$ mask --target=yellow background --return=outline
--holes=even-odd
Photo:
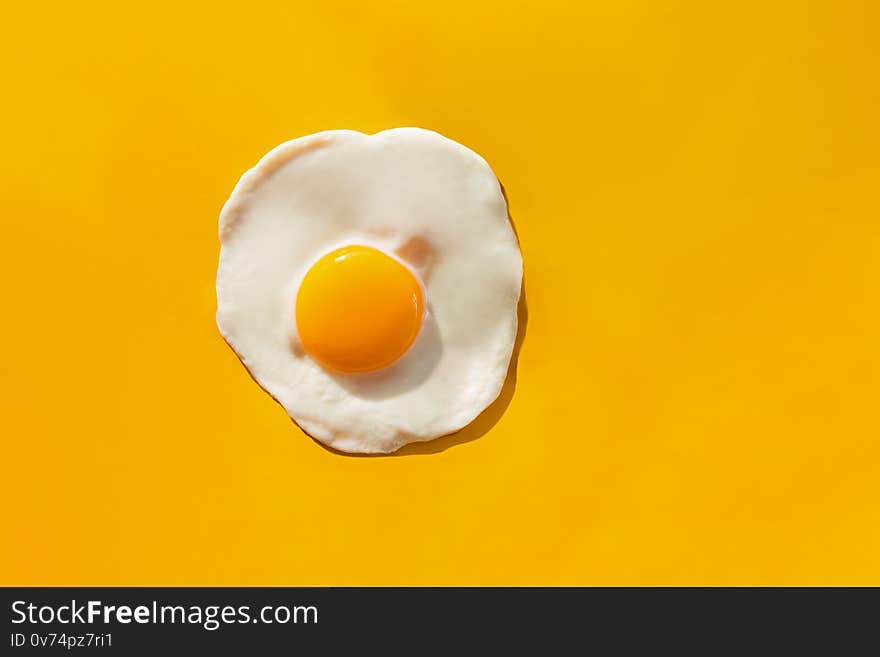
[[[2,426],[0,581],[5,584],[880,584],[880,101],[876,2],[651,2],[228,2],[5,2],[0,8],[0,321]],[[393,457],[355,458],[331,453],[305,436],[252,380],[220,337],[214,322],[218,211],[241,173],[282,140],[331,127],[374,131],[402,124],[433,128],[485,155],[506,187],[525,257],[528,321],[514,394],[468,432]]]

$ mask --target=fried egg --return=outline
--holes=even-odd
[[[258,384],[274,397],[305,432],[328,446],[344,452],[389,453],[410,442],[429,440],[462,429],[498,397],[507,374],[517,332],[517,308],[522,282],[522,259],[500,184],[488,164],[473,151],[434,132],[415,128],[398,128],[371,135],[345,130],[327,131],[289,141],[273,149],[240,179],[222,210],[219,225],[221,248],[217,279],[217,322],[221,333]]]

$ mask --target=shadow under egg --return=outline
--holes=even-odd
[[[526,275],[522,274],[520,297],[517,306],[517,331],[507,373],[498,397],[491,403],[471,422],[457,431],[426,441],[408,443],[394,452],[373,454],[345,452],[332,448],[311,436],[316,444],[331,453],[358,458],[382,458],[437,454],[457,445],[474,441],[485,435],[499,422],[513,399],[516,388],[519,355],[525,339],[529,317],[526,290]],[[395,381],[395,365],[359,381],[351,377],[339,376],[340,384],[365,399],[376,399],[390,395],[401,394],[414,387],[426,379],[437,364],[443,351],[443,347],[435,319],[430,314],[421,333],[426,333],[425,345],[419,347],[425,351],[420,354],[413,353],[419,346],[420,335],[411,352],[417,358],[424,358],[426,362],[417,369],[418,375],[402,381]],[[510,210],[510,204],[506,189],[499,179],[499,185],[508,209],[508,220],[518,244],[520,240],[516,225]],[[374,385],[378,379],[381,385]]]
[[[523,272],[520,295],[517,307],[517,332],[505,380],[498,397],[488,406],[469,424],[457,431],[429,441],[408,443],[391,454],[374,456],[403,456],[436,454],[456,445],[467,443],[478,439],[490,431],[501,419],[511,402],[516,389],[518,362],[520,352],[525,338],[528,321],[528,306],[526,294],[526,278]],[[498,180],[508,211],[508,221],[519,245],[519,235],[510,208],[510,202],[504,185]]]

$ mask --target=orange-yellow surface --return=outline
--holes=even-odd
[[[878,4],[866,1],[705,3],[696,1],[540,2],[34,2],[15,0],[0,4],[0,410],[1,584],[880,584],[880,64]],[[354,458],[332,453],[305,436],[252,380],[219,335],[213,319],[218,211],[241,173],[280,141],[332,127],[374,131],[404,124],[435,129],[486,156],[505,186],[524,253],[528,318],[515,387],[508,385],[502,404],[463,434],[385,458]]]

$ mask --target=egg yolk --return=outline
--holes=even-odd
[[[390,365],[407,351],[418,335],[422,322],[424,305],[422,288],[412,272],[402,263],[374,248],[363,246],[347,246],[331,252],[319,259],[309,270],[302,281],[296,300],[296,326],[301,343],[308,354],[325,368],[346,373],[369,372]]]

